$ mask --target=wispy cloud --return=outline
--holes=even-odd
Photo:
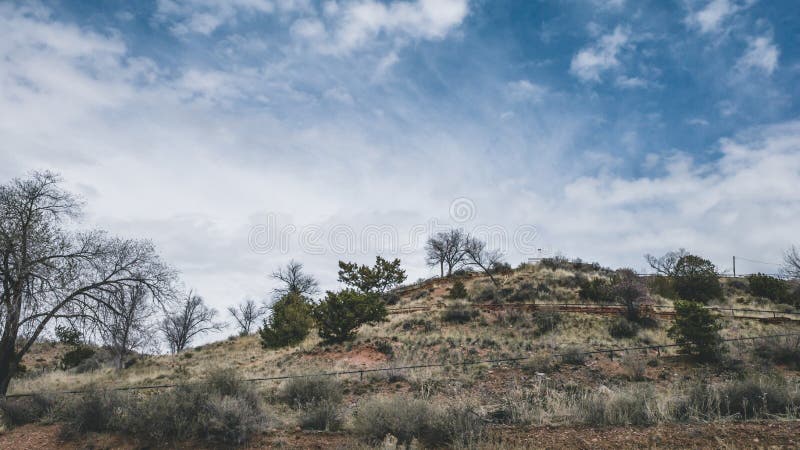
[[[583,81],[594,82],[599,81],[602,74],[607,71],[620,65],[618,55],[622,48],[629,42],[630,36],[630,31],[626,28],[621,26],[617,26],[612,33],[601,36],[596,43],[577,52],[572,59],[570,66],[570,72]]]
[[[710,33],[720,31],[728,19],[740,11],[747,8],[753,4],[755,0],[746,0],[742,1],[730,0],[711,0],[701,8],[690,12],[685,19],[685,23],[689,26],[698,30],[702,33]]]
[[[771,38],[766,36],[749,37],[747,48],[745,52],[737,62],[737,67],[743,70],[754,69],[770,75],[777,69],[779,56],[780,52],[776,44],[774,44]]]
[[[510,98],[516,101],[531,101],[536,102],[542,100],[549,90],[544,87],[533,83],[527,80],[519,80],[517,81],[511,82],[507,85]]]

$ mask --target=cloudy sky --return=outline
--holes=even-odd
[[[135,2],[2,2],[0,8],[0,179],[4,181],[36,169],[55,169],[87,203],[84,226],[105,228],[117,234],[152,239],[190,285],[220,309],[247,296],[265,298],[272,285],[267,273],[294,257],[331,288],[336,287],[336,260],[370,261],[376,253],[401,257],[411,279],[431,275],[420,250],[428,232],[452,224],[497,238],[513,265],[537,254],[537,250],[643,270],[643,255],[683,247],[711,258],[723,270],[730,270],[731,256],[775,263],[790,244],[800,244],[800,12],[793,0],[642,1],[328,0],[162,0]],[[775,271],[777,267],[740,260],[738,271]]]

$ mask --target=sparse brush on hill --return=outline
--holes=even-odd
[[[772,364],[785,365],[787,368],[796,370],[800,369],[800,336],[789,336],[760,340],[754,343],[753,348],[754,355],[762,360],[771,362]]]
[[[533,321],[536,327],[536,335],[543,335],[556,329],[563,320],[561,312],[555,311],[545,311],[537,311],[533,317]]]
[[[300,426],[304,429],[324,430],[333,431],[340,429],[343,423],[343,419],[340,405],[342,401],[342,384],[333,377],[318,377],[316,378],[297,378],[286,381],[278,393],[278,398],[285,403],[301,411]]]
[[[0,425],[13,426],[17,426],[37,422],[50,412],[54,405],[54,401],[49,397],[37,394],[29,397],[13,398],[0,398]]]
[[[467,298],[468,294],[464,285],[463,281],[458,279],[454,281],[454,282],[448,293],[448,297],[452,299],[463,299]]]
[[[438,448],[455,444],[462,446],[479,440],[483,434],[485,425],[481,417],[466,405],[457,405],[442,407],[435,406],[425,400],[399,396],[389,397],[377,397],[363,401],[358,406],[353,422],[354,431],[367,442],[374,445],[380,444],[388,434],[397,438],[397,444],[408,448],[415,439],[427,448]]]
[[[797,417],[800,412],[800,386],[789,384],[783,377],[767,376],[758,376],[717,384],[712,384],[701,381],[696,383],[690,388],[685,401],[676,412],[676,418],[686,417],[699,418],[703,420],[715,420],[732,417],[738,420],[750,420],[770,417],[774,415],[783,415],[787,417]]]
[[[62,434],[66,437],[74,437],[87,432],[115,432],[132,436],[145,442],[161,445],[178,440],[201,439],[225,445],[240,445],[246,442],[256,433],[264,429],[267,419],[259,397],[251,388],[243,383],[233,371],[225,370],[211,373],[202,383],[182,385],[168,391],[140,396],[130,393],[95,390],[68,400],[57,414],[63,423]]]
[[[623,317],[621,317],[613,320],[608,327],[609,334],[616,339],[635,337],[639,331],[639,325]]]
[[[448,306],[442,313],[441,317],[442,321],[452,323],[465,324],[481,314],[478,311],[466,304],[462,303],[455,303]]]
[[[585,301],[589,301],[599,303],[609,303],[613,302],[614,298],[609,280],[602,278],[596,278],[588,279],[582,276],[579,280],[579,298]]]

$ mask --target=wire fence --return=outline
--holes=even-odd
[[[540,303],[518,302],[516,303],[494,304],[482,304],[466,303],[460,306],[488,311],[521,309],[538,310],[557,309],[562,312],[571,312],[597,314],[616,314],[623,313],[628,306],[620,303],[607,303],[603,304],[591,303]],[[800,312],[794,311],[770,310],[713,306],[705,306],[706,309],[717,312],[731,318],[759,320],[767,322],[786,321],[795,321],[800,322]],[[434,305],[388,308],[389,314],[402,314],[434,311],[447,305],[442,302],[438,305]],[[645,314],[651,310],[658,315],[671,317],[675,312],[673,306],[649,305],[640,306],[640,311]],[[754,316],[749,314],[761,314],[764,316]]]
[[[539,355],[526,355],[526,356],[440,363],[425,363],[409,365],[345,370],[337,371],[249,378],[243,379],[242,382],[270,382],[294,379],[354,375],[358,375],[362,380],[364,374],[425,369],[429,368],[462,367],[487,364],[492,365],[519,362],[534,359]],[[630,347],[610,348],[580,352],[567,352],[550,354],[554,358],[558,358],[607,354],[613,359],[615,353],[622,353],[630,351],[642,351],[655,350],[660,358],[662,350],[679,347],[681,344],[664,344],[660,345],[647,345]],[[189,383],[172,383],[152,385],[114,387],[100,390],[107,391],[127,391],[150,390],[173,388],[185,385],[203,385],[208,383],[202,381]],[[49,391],[8,394],[5,398],[13,398],[30,397],[38,395],[53,396],[62,395],[85,394],[93,390],[83,390]],[[774,339],[788,337],[800,337],[800,333],[777,334],[725,339],[721,341],[726,343],[751,341],[763,339]]]

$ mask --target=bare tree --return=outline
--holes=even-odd
[[[57,320],[94,319],[88,311],[105,302],[104,293],[139,284],[150,293],[150,298],[158,302],[171,295],[176,273],[162,263],[150,242],[113,238],[100,231],[82,232],[68,231],[64,225],[69,220],[79,218],[82,204],[73,196],[59,187],[60,178],[51,172],[35,172],[27,179],[15,179],[0,187],[0,306],[3,311],[2,337],[0,341],[0,394],[5,394],[20,361],[50,324]]]
[[[485,242],[475,237],[467,237],[464,244],[464,251],[466,264],[479,267],[483,272],[487,274],[492,282],[496,287],[499,283],[494,276],[494,272],[497,265],[503,261],[503,254],[498,250],[487,250]]]
[[[142,350],[154,343],[153,320],[156,314],[155,304],[148,298],[149,293],[142,285],[133,285],[109,292],[107,301],[95,309],[96,318],[92,322],[103,342],[111,351],[114,357],[114,361],[116,369],[122,369],[127,357],[138,350]]]
[[[450,229],[452,230],[440,232],[428,239],[425,246],[426,254],[426,261],[429,266],[434,266],[438,265],[440,268],[440,276],[444,277],[444,269],[447,265],[447,276],[450,276],[454,270],[463,265],[466,257],[465,251],[465,247],[469,237],[463,230],[459,229]]]
[[[168,312],[161,323],[160,328],[169,346],[171,353],[178,353],[184,350],[194,338],[202,334],[223,329],[226,324],[214,321],[217,311],[205,305],[203,298],[190,290],[175,310]]]
[[[292,260],[285,267],[281,267],[272,273],[272,278],[279,280],[283,284],[281,287],[275,288],[273,292],[277,299],[291,293],[307,296],[313,295],[319,292],[318,282],[314,277],[303,272],[303,264]]]
[[[800,278],[800,249],[794,246],[793,246],[788,250],[786,251],[784,259],[784,265],[783,270],[789,277],[794,278]]]
[[[670,277],[674,275],[675,268],[679,260],[683,257],[690,254],[685,249],[681,248],[679,250],[667,252],[667,253],[660,257],[656,257],[647,253],[644,257],[651,268],[655,270],[657,274]]]
[[[250,334],[253,327],[267,312],[267,307],[257,305],[253,299],[248,299],[234,307],[227,307],[228,311],[234,319],[239,328],[240,334],[244,336]]]

